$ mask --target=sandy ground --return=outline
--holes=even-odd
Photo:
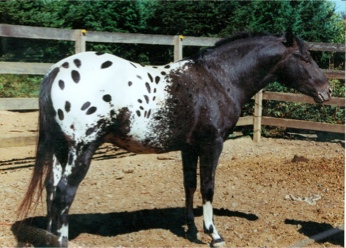
[[[344,246],[344,142],[318,142],[310,140],[293,140],[264,138],[257,145],[247,135],[226,140],[216,177],[216,192],[213,203],[216,227],[221,235],[225,238],[227,246],[238,247],[287,247],[292,245],[299,246]],[[71,209],[70,222],[70,247],[208,247],[211,240],[203,231],[203,223],[201,197],[198,190],[195,195],[196,224],[199,231],[197,240],[193,240],[186,235],[186,226],[184,220],[184,194],[182,180],[181,158],[178,152],[159,155],[139,155],[131,154],[110,145],[103,145],[95,155],[90,170],[81,185]],[[0,192],[2,207],[0,214],[0,245],[12,247],[17,245],[16,234],[10,230],[17,220],[15,212],[22,198],[31,175],[35,149],[33,146],[0,148],[0,178],[2,185]],[[37,130],[37,113],[0,112],[0,132],[3,137],[34,135]],[[44,226],[45,207],[42,203],[33,215],[32,224],[39,228]],[[331,236],[327,232],[337,233]],[[326,231],[328,237],[323,237]],[[38,233],[32,240],[38,237]]]

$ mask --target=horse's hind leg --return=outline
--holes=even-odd
[[[46,188],[47,194],[46,198],[47,208],[47,219],[48,217],[47,224],[47,230],[48,232],[52,232],[52,218],[54,214],[52,212],[52,205],[54,198],[55,200],[56,193],[56,189],[58,184],[61,179],[63,171],[63,167],[55,155],[54,154],[53,159],[52,170],[51,170],[46,182]]]
[[[201,191],[203,203],[203,212],[204,226],[205,232],[209,234],[212,238],[212,246],[223,246],[225,243],[223,238],[219,235],[213,222],[213,212],[212,203],[214,194],[214,190],[215,174],[218,161],[220,155],[222,150],[223,145],[223,141],[221,139],[217,139],[211,144],[205,145],[201,145],[200,152],[200,171],[201,187]]]
[[[78,144],[74,146],[69,147],[67,162],[60,179],[56,186],[55,196],[51,204],[51,208],[50,212],[51,216],[51,232],[58,236],[58,241],[61,246],[68,246],[68,215],[70,207],[74,199],[78,186],[85,176],[89,168],[90,163],[93,155],[99,144],[99,143],[94,142],[86,145],[82,145]]]

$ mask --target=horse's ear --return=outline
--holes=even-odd
[[[293,34],[292,29],[290,26],[289,28],[287,28],[286,32],[284,36],[285,36],[285,40],[284,38],[283,44],[287,47],[292,47],[294,44],[295,38]]]

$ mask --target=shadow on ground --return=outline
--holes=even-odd
[[[184,218],[184,208],[166,208],[160,209],[141,210],[131,212],[107,213],[103,214],[99,213],[91,214],[73,214],[69,216],[70,227],[69,230],[69,239],[73,240],[81,234],[86,233],[103,236],[113,236],[145,230],[152,229],[163,229],[168,230],[177,236],[187,238],[192,242],[201,244],[201,241],[197,240],[197,228],[194,226],[186,231],[184,227],[185,223]],[[46,218],[41,216],[26,219],[15,223],[12,227],[12,231],[18,241],[18,245],[23,246],[26,244],[31,244],[35,246],[57,246],[58,244],[55,236],[45,231],[46,227]],[[227,210],[228,209],[214,209],[214,214],[220,216],[245,218],[250,221],[258,220],[257,215]],[[203,211],[201,207],[195,208],[195,216],[201,216]]]
[[[297,225],[301,228],[297,231],[306,236],[310,239],[316,242],[321,244],[327,242],[331,243],[331,244],[344,247],[344,230],[337,228],[336,228],[329,224],[325,223],[321,223],[310,221],[305,221],[286,219],[284,224]],[[304,241],[300,242],[304,244]],[[296,246],[300,247],[299,245]]]

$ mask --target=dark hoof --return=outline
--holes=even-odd
[[[225,247],[226,244],[224,239],[221,237],[220,238],[215,240],[213,239],[211,243],[211,247]]]
[[[187,239],[191,242],[198,244],[206,244],[199,239],[201,239],[200,234],[198,231],[197,227],[193,224],[189,224],[185,235],[186,239]]]
[[[12,231],[14,234],[17,240],[19,248],[20,247],[31,247],[31,245],[35,246],[36,247],[59,247],[61,246],[59,242],[58,241],[58,237],[50,233],[43,229],[39,228],[35,226],[26,225],[25,223],[17,222],[12,227]]]
[[[201,237],[199,233],[195,234],[192,234],[186,233],[186,239],[187,239],[191,242],[197,244],[207,244],[201,241]]]

